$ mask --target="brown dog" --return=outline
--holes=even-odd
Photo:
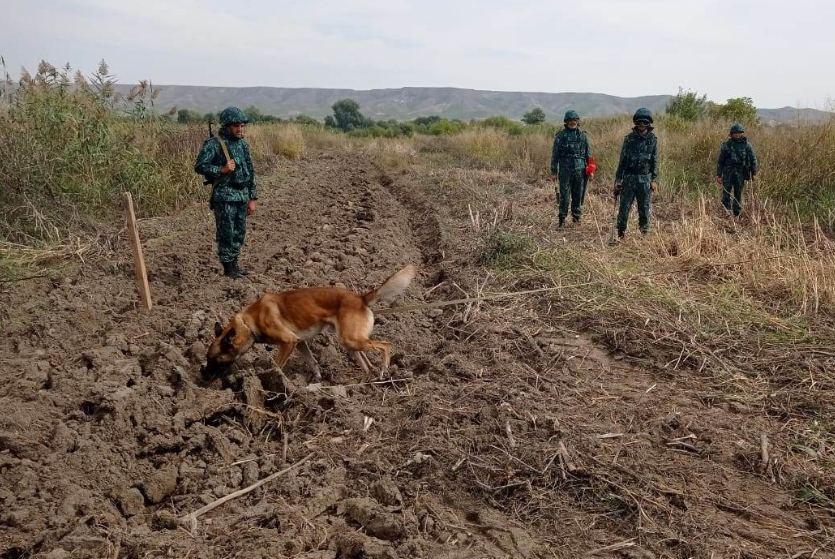
[[[375,321],[369,305],[378,300],[391,299],[406,289],[416,274],[416,268],[410,264],[390,277],[377,289],[361,295],[345,289],[333,287],[300,289],[275,293],[268,293],[232,317],[225,327],[215,323],[215,338],[207,351],[207,362],[202,372],[207,379],[224,374],[234,361],[256,343],[265,343],[279,346],[278,354],[274,356],[274,362],[280,369],[286,363],[298,343],[316,336],[325,328],[332,327],[342,343],[352,354],[364,372],[370,373],[371,364],[364,352],[371,350],[379,351],[382,356],[381,376],[389,367],[391,342],[369,339]],[[320,381],[317,369],[315,376]]]

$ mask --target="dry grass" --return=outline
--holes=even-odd
[[[69,261],[83,262],[85,257],[94,246],[94,241],[76,236],[62,240],[41,243],[34,245],[13,243],[0,240],[0,282],[11,282],[32,277],[38,277],[46,274],[48,268],[54,268]]]
[[[305,154],[306,148],[305,134],[301,126],[293,124],[271,124],[267,125],[250,126],[248,131],[247,138],[254,151],[262,157],[269,156],[278,156],[293,160],[299,159]]]
[[[579,393],[585,382],[598,387],[604,399],[625,387],[606,384],[605,374],[593,366],[569,381],[536,361],[535,345],[518,332],[580,331],[652,377],[667,394],[661,401],[676,410],[687,397],[696,400],[693,418],[715,406],[741,411],[739,435],[723,440],[747,475],[768,477],[794,498],[785,518],[803,510],[824,519],[835,509],[835,437],[831,434],[835,419],[835,245],[818,224],[802,224],[770,203],[753,202],[740,222],[725,217],[717,199],[665,191],[656,202],[660,212],[651,235],[637,236],[633,213],[628,240],[614,247],[607,244],[613,220],[612,201],[604,185],[594,185],[587,199],[582,227],[553,232],[553,187],[511,171],[456,166],[457,160],[424,153],[411,170],[412,180],[428,189],[428,195],[457,225],[456,247],[471,257],[451,256],[459,287],[471,295],[519,291],[546,286],[557,288],[550,293],[481,303],[455,312],[451,330],[468,343],[493,347],[482,332],[496,330],[497,316],[504,321],[508,339],[522,347],[518,361],[504,362],[499,400],[512,403],[514,381],[523,394],[551,372],[566,394],[558,433],[583,471],[566,476],[566,465],[553,437],[540,441],[524,440],[525,428],[511,416],[480,421],[467,436],[472,446],[457,448],[456,468],[478,463],[458,478],[491,503],[526,522],[570,515],[559,502],[567,494],[577,497],[578,506],[630,523],[639,536],[646,525],[673,538],[683,536],[665,484],[684,475],[669,456],[643,455],[628,468],[600,458],[600,442],[588,444],[611,423],[642,431],[658,427],[645,422],[648,402],[622,400],[595,413],[594,407],[566,418],[572,400],[590,401]],[[688,470],[687,495],[699,494],[712,507],[739,507],[728,494],[718,492],[707,469]],[[778,460],[763,471],[755,443],[768,420],[782,426],[769,432]],[[520,444],[495,445],[509,421]],[[686,440],[672,440],[676,450],[696,456],[702,452]],[[465,398],[456,391],[454,404],[444,406],[466,415]],[[782,527],[773,536],[790,543],[799,534]],[[480,403],[494,383],[487,382],[470,396]],[[831,545],[810,531],[805,535],[823,546]],[[526,397],[526,410],[539,417]],[[469,216],[502,216],[497,221]],[[495,436],[483,445],[485,430]],[[750,440],[739,440],[751,428]],[[685,539],[699,541],[690,531]]]
[[[544,304],[560,311],[560,321],[597,334],[611,349],[624,351],[651,365],[674,369],[689,369],[716,376],[718,384],[733,382],[751,391],[754,400],[775,409],[830,413],[831,405],[818,399],[818,390],[835,390],[835,353],[829,349],[835,341],[835,244],[815,221],[805,225],[768,203],[753,202],[740,222],[725,217],[718,200],[667,191],[658,196],[656,226],[648,237],[637,236],[633,222],[629,239],[615,248],[607,245],[614,218],[611,198],[605,185],[593,185],[586,202],[583,227],[555,236],[551,230],[553,215],[552,187],[542,183],[528,184],[529,178],[517,171],[495,171],[456,166],[430,154],[413,172],[426,182],[452,214],[471,224],[470,213],[490,216],[512,203],[512,218],[494,227],[471,228],[476,259],[487,264],[503,279],[495,291],[509,291],[546,285],[567,286],[554,297],[542,297]],[[781,387],[777,398],[765,398],[775,386]],[[593,286],[570,287],[591,282]]]

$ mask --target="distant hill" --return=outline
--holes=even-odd
[[[835,113],[813,109],[803,108],[786,107],[771,109],[759,109],[758,112],[761,122],[765,124],[773,124],[797,122],[824,122],[833,118]]]
[[[566,109],[573,108],[585,116],[607,116],[632,112],[639,107],[646,107],[655,112],[664,111],[670,95],[658,95],[638,97],[620,97],[596,93],[582,93],[502,92],[443,87],[410,87],[394,89],[355,90],[347,89],[256,87],[224,87],[159,85],[160,93],[155,105],[162,110],[174,107],[192,109],[201,112],[216,112],[233,103],[241,107],[256,106],[264,113],[286,118],[304,114],[320,119],[331,113],[331,106],[340,99],[351,98],[357,101],[366,116],[379,120],[390,119],[407,120],[422,116],[436,115],[467,120],[501,115],[518,120],[530,108],[541,107],[549,120],[560,121]],[[764,122],[819,121],[830,119],[832,113],[810,109],[796,109],[785,107],[778,109],[760,109],[760,115]],[[120,91],[127,92],[131,86],[119,85]]]

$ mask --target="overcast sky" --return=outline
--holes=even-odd
[[[103,57],[122,83],[148,78],[159,84],[243,86],[328,87],[363,89],[410,86],[445,86],[512,91],[588,91],[624,96],[675,93],[679,86],[705,93],[718,102],[730,97],[751,96],[760,107],[799,106],[830,109],[835,93],[835,1],[649,0],[517,1],[395,0],[345,0],[337,2],[310,0],[145,0],[125,3],[118,0],[0,0],[0,52],[14,78],[22,65],[33,71],[41,58],[90,72]]]

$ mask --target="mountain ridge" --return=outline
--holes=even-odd
[[[626,97],[590,92],[524,92],[483,90],[449,87],[411,87],[359,90],[344,88],[291,88],[262,86],[240,87],[169,85],[156,85],[160,92],[155,104],[162,109],[174,107],[202,112],[216,112],[231,104],[243,107],[256,106],[264,113],[286,118],[304,114],[320,119],[331,113],[331,105],[340,99],[351,98],[358,102],[364,115],[377,120],[407,120],[422,116],[436,115],[464,120],[500,116],[518,119],[526,112],[535,107],[541,107],[549,120],[560,121],[565,110],[571,108],[588,117],[598,117],[629,113],[640,107],[646,107],[655,112],[663,111],[672,95],[653,95]],[[830,119],[834,113],[813,109],[782,107],[759,109],[760,117],[766,123],[790,122],[795,120],[818,122]],[[118,85],[120,92],[128,92],[130,85]]]

